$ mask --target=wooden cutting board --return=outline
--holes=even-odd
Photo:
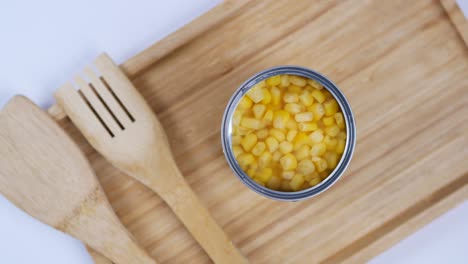
[[[190,184],[228,234],[253,263],[313,263],[364,262],[385,250],[440,215],[468,198],[468,54],[465,44],[439,1],[418,0],[412,1],[315,1],[301,0],[279,1],[226,1],[190,24],[126,62],[121,66],[143,94],[159,117],[168,135],[177,163]],[[251,75],[266,68],[284,64],[295,64],[318,70],[336,82],[348,98],[356,116],[358,136],[355,155],[348,170],[340,181],[326,192],[309,200],[294,203],[272,201],[258,195],[246,188],[229,169],[221,149],[220,128],[223,111],[234,90]],[[64,119],[57,106],[49,110],[79,144],[90,160],[114,208],[121,220],[154,257],[163,263],[211,263],[207,256],[161,199],[140,184],[116,170],[89,146],[68,119]]]

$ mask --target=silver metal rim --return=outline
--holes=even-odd
[[[344,95],[334,83],[320,73],[304,67],[303,66],[279,66],[267,69],[254,75],[241,85],[235,92],[229,101],[223,116],[221,131],[221,138],[223,151],[229,165],[239,179],[248,187],[259,194],[271,199],[283,201],[298,201],[312,197],[326,190],[334,184],[343,174],[350,162],[354,152],[356,141],[356,131],[355,120],[349,104]],[[280,74],[288,74],[301,76],[315,80],[322,84],[336,99],[342,110],[346,124],[347,138],[344,152],[340,161],[334,171],[322,182],[308,189],[296,192],[284,192],[272,190],[257,184],[242,170],[236,160],[232,150],[232,123],[232,116],[240,99],[245,95],[245,93],[257,83],[265,79]]]

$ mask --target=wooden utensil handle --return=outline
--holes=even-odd
[[[177,216],[186,227],[192,235],[204,249],[213,261],[220,264],[249,263],[228,237],[220,226],[216,222],[206,208],[201,202],[188,184],[175,165],[170,169],[166,169],[171,166],[167,166],[163,172],[160,167],[150,171],[146,178],[157,179],[161,178],[171,180],[164,183],[165,186],[162,188],[161,183],[149,187],[163,198]],[[174,175],[160,175],[160,173],[170,174]]]

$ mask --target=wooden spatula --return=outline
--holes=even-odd
[[[112,209],[92,169],[83,154],[72,140],[48,115],[24,97],[17,96],[10,101],[0,114],[0,192],[14,204],[42,222],[71,235],[84,242],[116,263],[156,263],[148,254],[135,243],[132,237],[119,221]]]
[[[115,166],[146,185],[162,197],[208,254],[217,263],[247,263],[246,259],[234,245],[193,192],[181,174],[172,156],[166,136],[160,123],[144,99],[118,67],[106,54],[98,57],[94,64],[98,71],[88,68],[84,69],[84,76],[88,81],[79,76],[75,80],[75,84],[80,88],[77,92],[71,83],[65,85],[56,92],[55,96],[58,103],[95,149],[99,152]]]

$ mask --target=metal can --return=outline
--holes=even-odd
[[[256,74],[243,83],[235,92],[229,101],[223,116],[221,131],[221,138],[223,151],[229,165],[239,179],[248,187],[259,194],[271,199],[283,201],[298,201],[312,197],[326,190],[330,187],[343,175],[351,160],[355,148],[356,140],[356,126],[354,117],[352,111],[348,102],[343,94],[335,84],[326,77],[319,73],[308,68],[297,66],[279,66],[267,69]],[[345,148],[342,157],[334,171],[324,180],[311,188],[295,192],[285,192],[273,190],[262,186],[253,181],[241,168],[235,158],[232,148],[232,116],[241,98],[256,84],[272,76],[280,75],[282,74],[295,75],[304,77],[315,80],[318,82],[334,96],[342,110],[346,125],[346,131],[347,135]]]

